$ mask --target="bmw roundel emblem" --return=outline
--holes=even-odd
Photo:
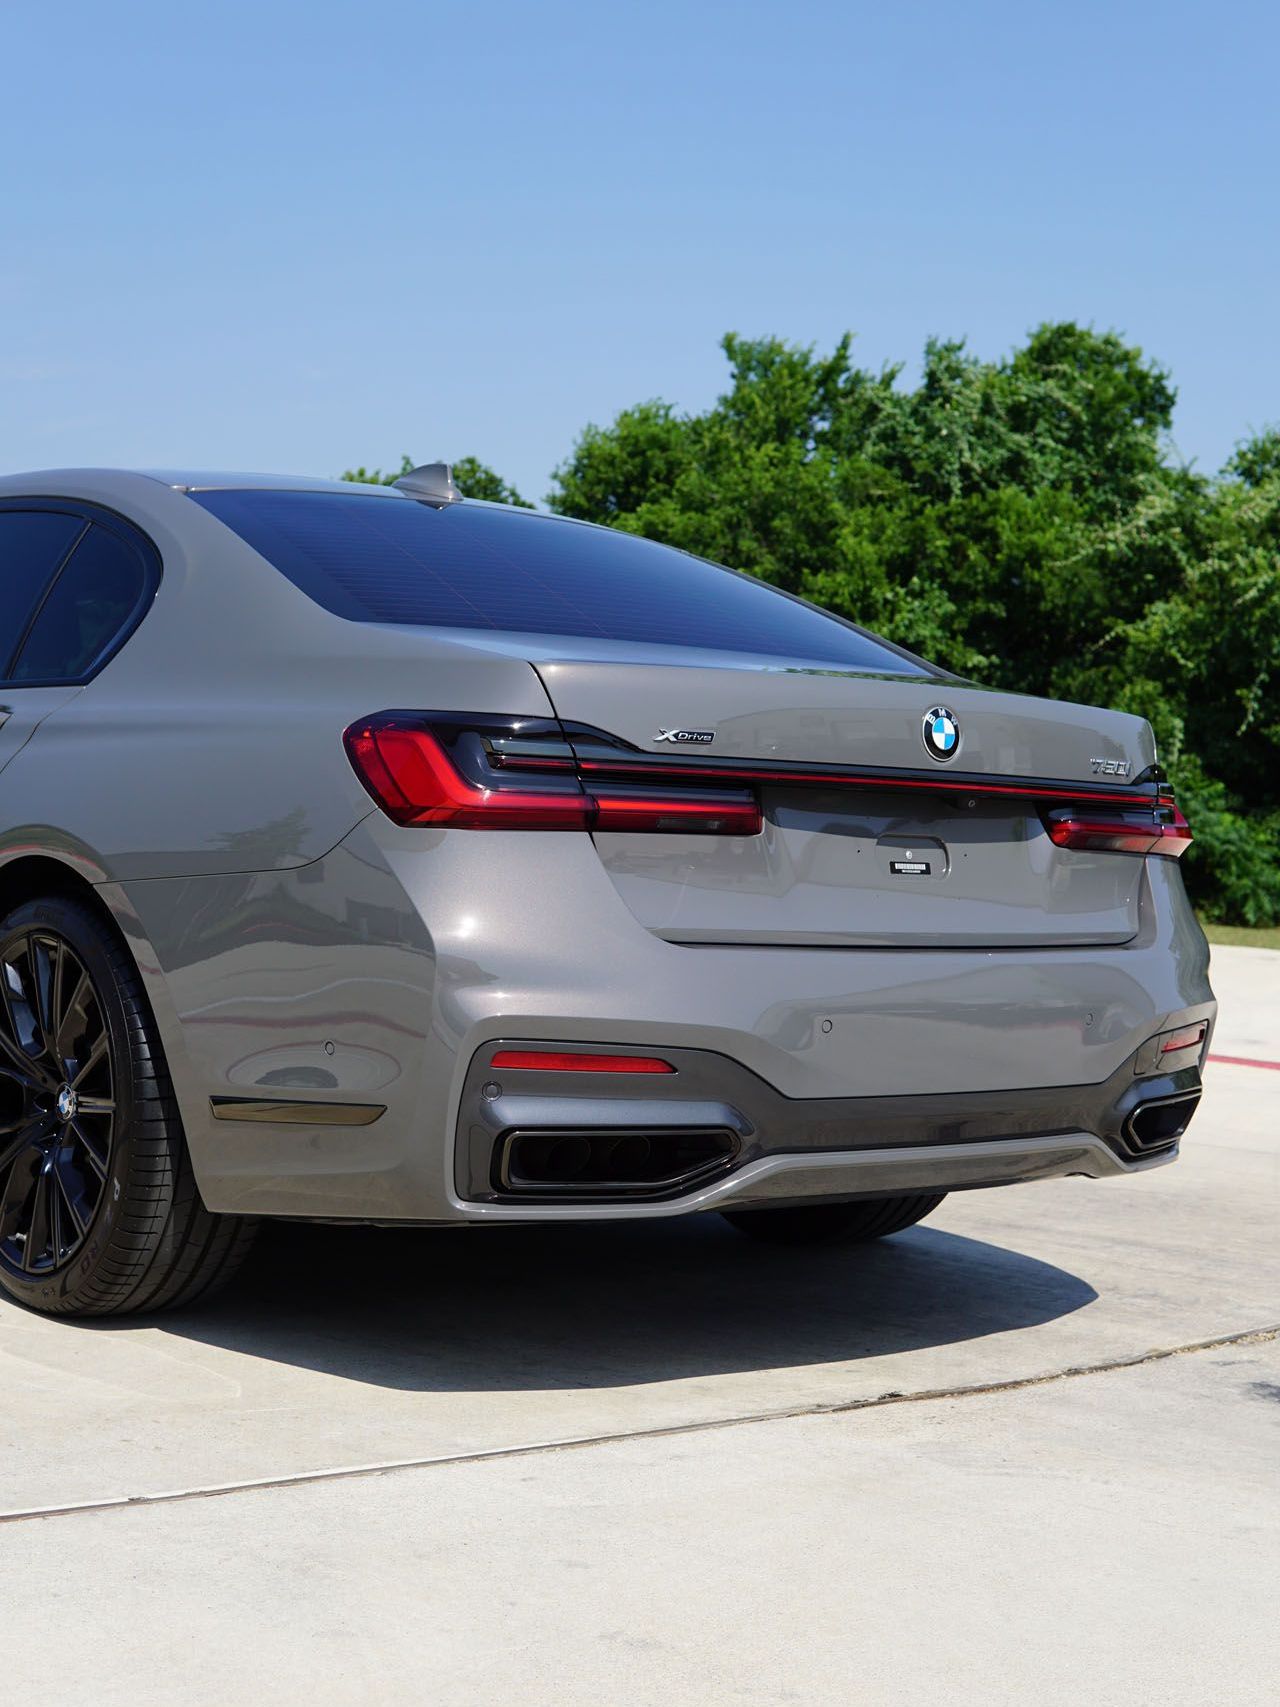
[[[922,731],[925,748],[931,757],[940,762],[944,762],[953,758],[958,750],[960,739],[960,729],[955,715],[947,706],[936,706],[924,714]]]

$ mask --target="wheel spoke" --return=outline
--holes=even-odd
[[[10,1118],[0,1118],[0,1152],[6,1139],[22,1131],[31,1123],[32,1115],[27,1109],[27,1093],[38,1088],[35,1081],[29,1080],[24,1083],[15,1072],[10,1072],[0,1063],[0,1103],[6,1093],[9,1097]],[[17,1105],[17,1111],[13,1112],[15,1100]]]
[[[114,1114],[116,1106],[114,1100],[109,1098],[78,1094],[78,1108],[81,1115],[94,1115],[101,1116]]]
[[[2,976],[0,974],[0,1070],[22,1081],[30,1075],[32,1064],[11,1034],[13,1030],[7,997],[3,989]]]
[[[49,1248],[54,1265],[58,1264],[64,1245],[68,1242],[64,1236],[64,1219],[63,1194],[55,1170],[43,1173],[42,1177],[47,1207]]]
[[[79,1142],[80,1147],[93,1172],[100,1181],[105,1181],[108,1173],[109,1149],[105,1151],[99,1149],[96,1140],[92,1139],[78,1121],[74,1121],[70,1124],[69,1131]]]
[[[108,1042],[105,1030],[99,1037],[82,1063],[73,1062],[77,1069],[74,1076],[70,1078],[70,1087],[78,1092],[81,1085],[87,1076],[100,1064],[107,1054]]]
[[[21,1232],[24,1210],[31,1195],[32,1188],[39,1169],[43,1164],[43,1154],[33,1147],[24,1147],[11,1162],[0,1196],[0,1242],[10,1239]]]
[[[0,1082],[7,1080],[27,1092],[43,1091],[50,1088],[42,1078],[32,1071],[30,1062],[23,1066],[11,1063],[0,1053]],[[0,1047],[3,1047],[4,1037],[0,1033]]]
[[[92,1218],[92,1207],[84,1202],[84,1182],[78,1176],[64,1152],[55,1160],[52,1178],[56,1180],[60,1197],[74,1229],[74,1240],[64,1241],[70,1243],[78,1243],[85,1233]]]
[[[6,1000],[12,1032],[24,1054],[29,1056],[31,1044],[37,1042],[33,1001],[30,986],[30,967],[31,949],[29,939],[16,946],[15,950],[3,964],[0,984]],[[25,959],[27,969],[24,975],[22,964]]]
[[[51,1027],[51,1038],[55,1056],[61,1067],[62,1059],[57,1050],[57,1040],[64,1011],[63,996],[64,992],[65,970],[69,955],[65,946],[60,940],[56,940],[56,955],[53,984],[50,1003]]]
[[[9,975],[13,970],[8,962],[0,965],[0,1071],[5,1071],[21,1083],[45,1089],[53,1088],[56,1082],[54,1074],[28,1053],[21,1040],[21,1034],[12,1005],[13,992],[9,984]]]
[[[92,986],[87,972],[82,969],[72,995],[59,1017],[53,1041],[57,1059],[62,1063],[69,1063],[72,1059],[72,1049],[77,1039],[87,1026],[86,1004],[92,993]]]
[[[56,940],[34,937],[30,941],[29,959],[32,1011],[45,1054],[52,1057],[60,1067],[55,1044],[54,992],[63,951]]]
[[[38,1154],[41,1142],[52,1134],[54,1124],[51,1118],[40,1117],[35,1120],[28,1120],[22,1128],[10,1134],[0,1135],[0,1174],[15,1165],[26,1149]]]
[[[22,1267],[28,1272],[33,1272],[50,1241],[51,1234],[50,1219],[50,1207],[51,1201],[50,1176],[41,1165],[35,1177],[22,1255]]]

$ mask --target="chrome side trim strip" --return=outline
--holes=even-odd
[[[214,1096],[209,1099],[213,1118],[226,1121],[278,1124],[341,1126],[366,1126],[375,1122],[386,1112],[385,1105]]]

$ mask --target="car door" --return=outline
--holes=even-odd
[[[73,507],[36,500],[8,499],[0,502],[0,772],[22,748],[43,719],[79,691],[78,685],[29,682],[24,684],[14,679],[20,651],[59,573],[87,531],[88,519]],[[9,818],[0,784],[0,830]]]

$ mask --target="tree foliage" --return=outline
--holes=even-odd
[[[918,384],[903,385],[899,368],[857,368],[848,337],[826,356],[773,339],[724,338],[731,382],[711,409],[691,416],[655,400],[624,410],[609,427],[588,427],[557,474],[552,509],[665,541],[749,571],[867,625],[962,674],[996,687],[1108,704],[1149,717],[1196,834],[1186,873],[1200,906],[1212,916],[1253,924],[1280,921],[1280,718],[1274,708],[1280,670],[1280,432],[1243,443],[1217,479],[1171,463],[1163,451],[1176,397],[1168,374],[1114,335],[1063,323],[1040,326],[1006,361],[979,362],[959,342],[929,342]]]

